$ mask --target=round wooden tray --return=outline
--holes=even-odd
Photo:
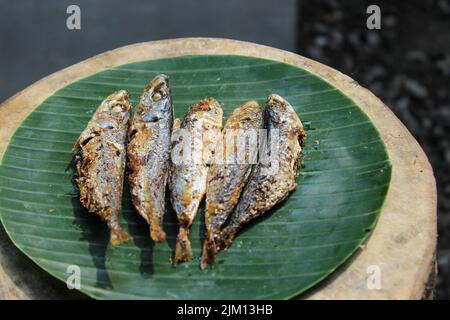
[[[420,299],[429,296],[430,286],[435,273],[436,221],[436,188],[432,169],[422,149],[405,127],[385,105],[369,91],[350,78],[331,68],[301,56],[277,49],[240,41],[209,38],[186,38],[142,43],[127,46],[104,53],[57,72],[33,84],[0,105],[0,159],[3,155],[9,140],[16,129],[32,110],[56,91],[72,82],[111,67],[138,61],[185,55],[208,54],[228,54],[250,56],[284,62],[304,69],[324,79],[339,89],[356,102],[370,118],[378,129],[387,148],[392,165],[392,181],[378,223],[368,243],[349,261],[331,276],[301,297],[312,299]],[[66,288],[64,284],[44,272],[15,248],[5,233],[4,229],[0,227],[0,299],[80,298],[84,296]],[[374,271],[379,272],[381,288],[377,289],[367,285]]]

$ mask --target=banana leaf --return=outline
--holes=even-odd
[[[0,166],[0,216],[5,229],[16,246],[35,263],[55,277],[66,283],[75,265],[80,271],[80,291],[91,297],[102,299],[287,299],[297,296],[328,276],[349,258],[368,237],[375,226],[390,182],[391,168],[385,147],[375,127],[361,109],[343,93],[325,81],[297,67],[273,61],[233,55],[197,55],[138,62],[111,68],[70,84],[49,97],[30,114],[13,135]],[[172,268],[170,260],[178,227],[174,212],[168,209],[163,225],[169,236],[167,243],[155,244],[150,240],[146,223],[133,209],[127,187],[124,192],[122,222],[134,240],[118,247],[110,247],[108,230],[96,215],[87,213],[80,204],[72,182],[71,147],[102,100],[114,90],[126,89],[131,92],[133,105],[137,104],[139,96],[147,82],[158,73],[169,74],[177,117],[182,117],[190,105],[207,96],[217,98],[223,106],[225,118],[241,103],[254,98],[263,105],[268,94],[277,93],[289,100],[306,126],[308,137],[297,188],[289,198],[245,229],[228,251],[220,253],[216,268],[200,271],[198,265],[204,233],[203,212],[201,208],[192,227],[191,238],[196,260]]]

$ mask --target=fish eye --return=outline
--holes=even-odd
[[[152,96],[152,100],[155,102],[159,101],[161,99],[166,97],[166,94],[163,87],[159,86],[160,87],[155,88],[155,90]]]
[[[112,112],[117,113],[122,112],[123,110],[122,106],[121,105],[117,105],[112,108]]]
[[[159,92],[155,92],[152,97],[153,101],[159,101],[162,97],[161,93]]]

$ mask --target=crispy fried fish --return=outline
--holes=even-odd
[[[258,130],[263,128],[263,113],[261,108],[257,101],[249,101],[235,109],[227,121],[222,132],[223,138],[223,148],[224,162],[211,165],[208,175],[208,188],[206,196],[205,222],[206,230],[206,235],[203,248],[200,266],[202,270],[208,265],[214,265],[217,253],[216,240],[224,223],[237,204],[241,192],[247,181],[256,158],[257,150],[257,140]],[[247,158],[239,159],[238,151]],[[248,148],[238,148],[239,145]],[[244,140],[240,144],[238,139]],[[253,154],[255,158],[250,158]],[[253,143],[249,142],[253,139]]]
[[[170,182],[171,198],[172,205],[177,215],[179,223],[179,233],[176,240],[176,245],[175,254],[172,260],[174,264],[180,262],[192,260],[193,255],[189,239],[188,238],[189,229],[197,212],[200,203],[205,194],[206,190],[208,169],[214,155],[217,138],[221,136],[221,131],[223,112],[221,106],[215,99],[209,98],[205,99],[190,107],[189,112],[180,123],[178,129],[178,124],[174,125],[171,174]]]
[[[78,176],[75,181],[79,189],[80,201],[89,211],[98,215],[106,222],[110,230],[110,242],[114,245],[127,241],[131,237],[119,226],[119,214],[121,209],[125,160],[125,145],[129,122],[131,107],[129,100],[129,93],[123,89],[110,95],[102,102],[75,144],[72,151],[75,157],[75,166]]]
[[[165,197],[166,185],[170,167],[170,157],[171,137],[174,115],[172,100],[167,76],[162,74],[156,76],[147,86],[141,96],[131,123],[127,149],[129,173],[128,178],[133,203],[137,211],[147,222],[150,226],[150,237],[156,242],[162,242],[167,238],[162,226],[165,209]]]
[[[265,150],[267,155],[271,151],[270,161],[260,160],[253,171],[227,226],[222,231],[220,235],[220,248],[225,249],[230,246],[240,229],[251,220],[262,215],[275,205],[288,197],[289,193],[297,187],[296,180],[301,165],[302,147],[306,138],[306,133],[301,122],[293,108],[287,101],[278,95],[273,94],[268,97],[265,112],[265,118],[268,137]]]

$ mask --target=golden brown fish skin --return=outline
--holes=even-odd
[[[170,168],[171,133],[174,119],[174,113],[168,77],[166,75],[160,74],[150,81],[141,96],[130,126],[127,150],[129,174],[128,178],[132,202],[138,212],[147,222],[150,226],[150,236],[154,242],[164,242],[167,237],[163,229],[163,218],[165,210],[165,191]]]
[[[243,132],[249,133],[251,129],[256,137],[259,129],[263,128],[264,122],[262,109],[257,101],[252,100],[247,102],[235,109],[227,121],[222,131],[224,163],[220,163],[211,165],[208,175],[208,184],[206,198],[205,220],[206,232],[206,236],[204,241],[200,267],[203,271],[208,265],[214,266],[217,253],[216,240],[224,223],[237,204],[239,198],[242,190],[246,183],[253,166],[251,159],[245,159],[249,162],[237,163],[237,156],[235,147],[228,143],[230,141],[236,141]],[[257,149],[248,152],[257,154]]]
[[[301,164],[302,148],[306,138],[306,133],[300,120],[291,105],[279,95],[273,94],[268,97],[265,110],[266,126],[270,134],[270,130],[278,130],[278,170],[270,170],[270,164],[259,162],[254,169],[243,191],[238,204],[235,210],[232,214],[229,224],[221,231],[220,238],[220,249],[225,249],[230,246],[240,229],[248,222],[262,215],[269,210],[275,205],[287,198],[291,191],[295,189],[297,185],[296,180],[298,176]]]
[[[123,230],[119,224],[119,215],[121,210],[123,187],[123,181],[125,165],[125,145],[131,109],[128,91],[120,90],[107,97],[98,108],[73,147],[73,151],[77,176],[74,180],[79,190],[80,201],[89,211],[98,215],[107,223],[110,231],[110,241],[114,246],[131,239],[128,233]]]
[[[169,184],[171,193],[171,201],[179,222],[179,233],[176,240],[175,254],[172,261],[175,266],[178,262],[188,261],[193,259],[193,254],[188,236],[190,227],[197,212],[199,206],[206,192],[208,168],[214,153],[214,146],[218,143],[213,137],[219,137],[221,134],[223,112],[221,106],[215,99],[207,98],[190,107],[190,110],[181,122],[175,121],[173,136],[173,141],[171,175]],[[192,153],[192,159],[189,161],[183,161],[175,160],[174,155],[179,148],[186,140],[186,134],[190,137],[195,139],[201,142],[200,149]],[[181,135],[177,134],[181,131]]]

